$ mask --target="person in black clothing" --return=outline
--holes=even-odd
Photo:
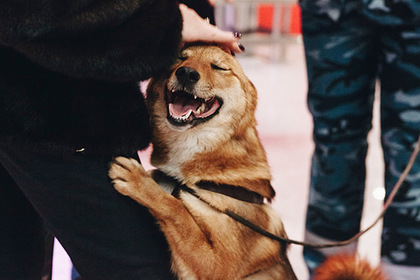
[[[114,190],[107,175],[108,163],[117,155],[136,156],[136,151],[149,146],[150,128],[144,102],[137,83],[163,71],[175,61],[182,43],[196,40],[217,42],[227,45],[235,52],[241,52],[236,39],[231,33],[223,32],[208,24],[193,11],[173,0],[124,1],[120,0],[30,0],[0,0],[0,238],[0,280],[41,280],[44,256],[45,225],[60,241],[70,256],[83,279],[125,279],[172,279],[167,243],[147,210]]]

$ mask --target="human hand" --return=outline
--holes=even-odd
[[[244,47],[238,42],[240,36],[234,34],[233,32],[223,31],[218,28],[199,16],[195,11],[189,8],[183,4],[179,5],[183,20],[182,40],[184,43],[189,42],[199,41],[208,42],[212,42],[220,44],[228,47],[232,51],[236,53],[241,53],[244,51]]]

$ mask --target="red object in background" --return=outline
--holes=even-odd
[[[258,27],[262,30],[271,31],[272,27],[273,17],[273,12],[274,8],[272,4],[262,4],[258,6]],[[300,8],[298,4],[292,4],[289,11],[290,13],[290,26],[280,26],[280,30],[292,34],[301,34],[301,13]],[[286,7],[282,7],[281,12],[281,17],[284,17],[284,15],[287,11]]]
[[[291,8],[290,12],[291,14],[291,19],[289,32],[292,34],[300,34],[302,33],[301,18],[301,12],[300,7],[298,4],[294,4]]]

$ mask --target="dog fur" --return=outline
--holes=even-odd
[[[313,279],[316,280],[386,280],[388,279],[383,273],[379,267],[372,267],[367,261],[352,255],[342,255],[335,255],[330,257],[319,267],[315,271]]]
[[[190,46],[183,51],[180,59],[167,74],[152,80],[147,91],[147,102],[153,129],[153,143],[152,164],[168,176],[192,189],[201,197],[220,209],[233,211],[270,232],[286,238],[286,234],[281,220],[268,203],[260,204],[245,202],[232,197],[200,188],[199,182],[212,182],[217,185],[226,184],[247,190],[257,194],[269,201],[274,197],[275,193],[270,183],[271,177],[265,153],[258,136],[254,114],[257,103],[257,91],[233,56],[216,46]],[[149,209],[158,222],[168,241],[172,254],[173,271],[181,279],[297,279],[286,255],[286,246],[257,233],[221,213],[216,211],[200,200],[188,193],[181,190],[178,198],[164,191],[136,160],[118,157],[111,166],[110,175],[116,188],[119,192],[132,198]],[[208,100],[212,104],[221,105],[212,115],[201,118],[182,120],[182,116],[170,116],[167,102],[169,93],[182,91],[201,100]],[[184,74],[182,79],[176,72],[187,69],[199,74],[197,78]]]

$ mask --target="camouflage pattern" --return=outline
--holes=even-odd
[[[385,162],[385,188],[388,195],[400,176],[412,152],[420,130],[420,1],[410,0],[300,0],[306,60],[308,75],[308,106],[313,117],[315,149],[312,160],[310,191],[306,225],[307,232],[329,240],[345,240],[359,231],[364,193],[365,175],[365,159],[368,147],[367,136],[371,126],[376,77],[381,81],[381,138]],[[394,264],[420,267],[420,158],[415,164],[404,185],[385,217],[382,239],[382,261]],[[304,248],[304,254],[308,267],[312,269],[325,258],[320,251]]]

